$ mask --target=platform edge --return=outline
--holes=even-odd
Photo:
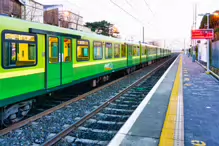
[[[114,137],[110,142],[108,145],[109,146],[116,146],[120,145],[125,137],[126,136],[133,125],[135,121],[136,121],[140,114],[143,110],[144,108],[147,104],[155,92],[171,69],[180,56],[179,54],[177,57],[167,70],[165,72],[154,86],[147,95],[137,108],[132,114],[122,127],[120,129]]]

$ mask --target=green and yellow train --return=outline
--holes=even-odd
[[[89,80],[95,86],[99,80],[108,80],[109,76],[112,72],[123,71],[130,73],[137,67],[143,67],[157,59],[169,56],[171,54],[170,50],[165,49],[140,43],[131,43],[118,39],[95,34],[72,30],[44,24],[36,23],[8,17],[0,16],[0,78],[0,105],[1,111],[0,115],[1,121],[8,119],[14,120],[18,114],[25,115],[33,103],[32,100],[33,97],[52,92],[59,89]]]

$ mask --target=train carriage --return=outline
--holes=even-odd
[[[151,62],[157,59],[157,51],[155,46],[149,45],[147,46],[148,52],[148,57],[147,61],[150,62]]]
[[[96,34],[77,31],[44,24],[36,23],[8,17],[0,16],[0,67],[0,98],[1,120],[3,120],[11,117],[13,119],[19,111],[29,110],[33,103],[32,97],[52,92],[59,89],[88,80],[93,81],[93,86],[95,86],[99,80],[108,80],[111,73],[119,71],[125,71],[129,73],[133,71],[138,67],[149,62],[152,62],[160,57],[160,53],[157,57],[157,50],[155,46],[145,44],[129,42]]]
[[[108,78],[107,74],[120,70],[125,69],[127,66],[126,52],[127,49],[123,41],[121,41],[117,39],[101,36],[95,35],[86,35],[86,36],[81,39],[82,40],[77,40],[77,49],[74,50],[75,57],[74,58],[74,80],[78,80],[86,78],[86,80],[97,78],[101,76],[106,76],[104,77]]]

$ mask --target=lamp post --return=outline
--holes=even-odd
[[[209,49],[210,51],[209,44],[209,38],[207,41],[207,69],[206,73],[209,74],[210,72],[210,60],[209,57],[210,59],[209,54]],[[207,16],[207,28],[208,30],[210,26],[209,25],[209,16],[212,15],[216,15],[214,16],[219,15],[218,13],[211,13],[213,14],[209,13],[204,13],[206,14],[198,14],[198,16]]]

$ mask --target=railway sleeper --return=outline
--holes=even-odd
[[[102,145],[106,145],[110,142],[108,141],[101,141],[95,140],[85,139],[77,138],[74,143],[80,145],[85,144],[90,145],[88,144],[93,145],[97,145],[95,146]]]
[[[135,107],[131,106],[133,105],[127,106],[129,105],[125,106],[121,105],[115,105],[117,104],[113,105],[112,104],[108,107],[111,108],[122,109],[127,110],[125,109],[131,110],[135,110]]]
[[[115,117],[124,118],[129,118],[129,115],[121,115],[123,114],[119,115],[109,114],[103,113],[99,113],[96,115],[101,116],[112,117],[117,118]]]
[[[95,129],[83,127],[84,128],[79,128],[76,132],[72,133],[71,136],[79,138],[83,138],[95,140],[99,140],[106,141],[110,139],[108,138],[112,138],[115,134],[115,130],[114,132],[110,132],[106,130]]]
[[[129,117],[117,116],[111,116],[101,115],[97,115],[96,118],[103,121],[110,121],[121,122],[125,122],[128,118]]]

